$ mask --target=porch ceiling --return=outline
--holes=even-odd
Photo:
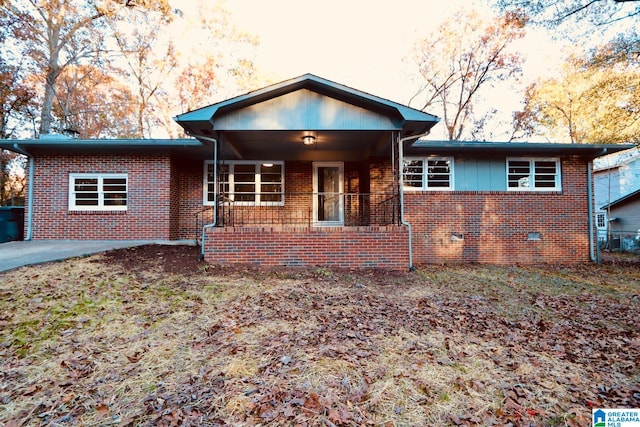
[[[362,160],[370,156],[389,155],[391,150],[392,132],[379,130],[375,131],[365,130],[337,131],[326,130],[313,132],[316,139],[314,145],[304,145],[302,137],[310,132],[301,130],[243,130],[239,131],[223,131],[219,137],[222,144],[222,153],[226,159],[269,160]]]

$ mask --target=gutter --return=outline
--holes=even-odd
[[[13,147],[15,151],[28,157],[29,161],[28,189],[27,203],[27,230],[26,235],[24,238],[25,241],[29,241],[32,239],[33,219],[33,200],[34,166],[34,159],[32,155],[22,148],[16,143],[14,143]]]
[[[213,222],[209,224],[205,224],[202,229],[201,246],[200,260],[203,260],[205,255],[205,244],[206,230],[217,226],[218,208],[218,204],[217,195],[218,191],[217,174],[218,148],[218,143],[217,139],[204,136],[198,136],[197,138],[213,143],[213,156],[214,164],[213,162],[214,172],[213,170],[214,178],[214,205]]]
[[[404,217],[404,193],[403,170],[403,162],[404,154],[403,145],[405,141],[416,139],[429,135],[430,131],[426,132],[426,133],[404,137],[398,140],[399,147],[398,152],[399,152],[398,161],[399,186],[400,204],[400,221],[401,225],[407,226],[409,233],[409,270],[412,271],[416,269],[413,264],[412,233],[412,225],[406,221]]]

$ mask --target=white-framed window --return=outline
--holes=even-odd
[[[453,158],[449,157],[408,157],[403,159],[403,181],[405,190],[428,190],[433,191],[454,190],[453,167]]]
[[[128,200],[128,174],[112,173],[71,173],[69,176],[69,211],[122,211],[127,210]]]
[[[511,191],[561,191],[560,162],[558,158],[507,158],[507,189]]]
[[[600,212],[596,214],[596,225],[598,229],[605,229],[607,228],[606,213],[604,212]]]
[[[226,200],[232,201],[236,204],[251,205],[284,205],[284,161],[230,161],[218,165],[219,190]],[[206,161],[204,168],[204,205],[213,205],[216,180],[212,161]]]

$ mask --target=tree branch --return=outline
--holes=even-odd
[[[571,16],[580,12],[581,11],[586,9],[592,5],[602,0],[591,0],[586,4],[564,15],[556,20],[558,22],[562,21],[567,18]]]

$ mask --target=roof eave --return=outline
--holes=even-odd
[[[601,207],[600,209],[603,210],[614,207],[620,204],[627,202],[632,201],[636,198],[640,198],[640,189],[621,197],[608,204]]]
[[[478,150],[489,153],[505,153],[552,156],[553,155],[577,155],[588,158],[592,160],[603,155],[625,150],[633,147],[633,145],[611,144],[580,144],[546,143],[502,142],[458,141],[439,141],[419,140],[408,144],[407,150],[415,152],[433,152],[442,153],[446,152],[451,153],[478,152]]]
[[[196,139],[187,138],[179,139],[82,139],[60,138],[58,139],[35,139],[13,140],[0,140],[0,148],[1,148],[27,155],[32,151],[81,152],[128,152],[132,151],[143,152],[165,150],[186,149],[190,149],[202,147],[204,143]]]

